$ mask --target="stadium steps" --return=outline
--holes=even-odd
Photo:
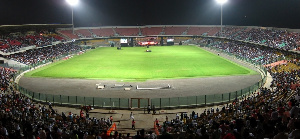
[[[113,27],[112,29],[114,33],[114,36],[119,36],[119,35]]]
[[[189,27],[187,27],[185,31],[180,34],[182,35],[187,35]]]
[[[71,40],[72,39],[68,36],[64,34],[59,31],[57,31],[58,34],[64,38],[67,38],[67,40]]]
[[[165,33],[165,27],[163,27],[161,33],[160,31],[159,35],[164,35]]]
[[[140,27],[137,29],[139,30],[138,35],[141,36],[142,36],[142,32]]]
[[[239,37],[239,33],[243,32],[248,28],[246,27],[234,33],[229,37],[231,37],[235,39],[236,39]],[[239,40],[240,39],[238,39],[238,40]]]
[[[182,35],[187,35],[190,27],[189,25],[184,32],[183,31]]]

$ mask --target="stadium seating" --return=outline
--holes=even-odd
[[[98,37],[109,37],[114,36],[114,32],[112,28],[100,28],[98,29],[91,29],[91,32],[97,36]]]
[[[298,41],[299,43],[299,33],[291,32],[289,32],[285,30],[270,29],[262,28],[249,28],[249,27],[242,31],[237,32],[231,36],[225,36],[236,40],[240,40],[249,41],[251,42],[263,44],[273,48],[277,48],[287,50],[291,50],[296,48],[297,44]]]
[[[118,28],[114,28],[114,29],[119,36],[139,36],[139,28],[124,28],[116,27]]]
[[[78,35],[74,35],[72,32],[72,30],[59,30],[58,32],[62,34],[66,37],[70,39],[78,39],[79,38]]]
[[[62,30],[58,31],[66,37],[70,39],[74,39],[90,37],[94,38],[95,37],[101,37],[124,36],[137,36],[160,35],[189,35],[212,36],[220,36],[221,27],[206,26],[208,27],[198,26],[190,26],[153,26],[131,27],[117,27],[86,29],[75,29],[76,35],[72,34],[71,30]],[[289,32],[285,30],[273,28],[253,27],[244,27],[230,26],[223,27],[223,37],[235,40],[247,41],[255,43],[266,45],[270,47],[275,48],[286,50],[296,50],[300,44],[300,33],[296,32]]]
[[[212,27],[207,33],[208,36],[216,36],[218,32],[219,32],[221,28],[219,27]]]
[[[64,40],[64,38],[56,34],[51,34],[53,35],[49,35],[48,37],[52,37],[58,41],[60,41]]]
[[[4,58],[10,59],[27,65],[31,65],[39,63],[44,62],[47,60],[52,60],[52,59],[64,54],[68,54],[70,52],[79,51],[80,49],[81,48],[77,45],[72,44],[74,43],[61,43],[54,46],[46,47],[39,49],[32,49],[22,52],[4,56]]]
[[[252,29],[248,27],[249,28],[247,28],[242,31],[237,32],[231,35],[230,38],[236,40],[240,40],[249,41],[249,39],[247,35],[246,34]]]
[[[223,35],[224,35],[228,38],[233,38],[231,37],[237,33],[241,32],[246,28],[240,27],[224,27],[223,30]],[[220,34],[216,35],[219,36],[220,36]]]
[[[146,36],[149,35],[160,35],[162,33],[163,29],[163,27],[143,27],[145,28],[141,28],[141,31],[142,35]]]
[[[92,36],[91,32],[87,29],[79,29],[75,31],[77,33],[75,34],[79,34],[77,35],[82,37],[80,38],[91,38]]]
[[[52,34],[48,36],[49,35],[43,35],[35,34],[33,35],[24,35],[16,36],[12,38],[7,37],[9,36],[3,36],[7,39],[2,40],[0,43],[0,50],[5,53],[10,53],[20,51],[21,48],[29,46],[33,46],[40,47],[51,44],[52,42],[59,41],[63,40],[64,38],[61,37],[56,34]]]
[[[207,34],[211,28],[212,27],[189,27],[187,35],[200,35],[207,36]]]
[[[187,27],[175,27],[171,26],[173,27],[165,27],[164,30],[164,35],[183,35],[183,34],[187,29]]]

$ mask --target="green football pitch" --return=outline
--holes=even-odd
[[[30,77],[68,78],[95,79],[133,81],[139,81],[165,79],[188,78],[215,76],[243,75],[248,74],[257,74],[256,72],[232,62],[196,46],[150,46],[150,48],[140,47],[122,47],[122,49],[118,50],[114,47],[102,47],[88,51],[82,55],[76,56],[67,60],[62,60],[38,69],[25,74],[25,76]],[[148,49],[153,52],[144,52]]]

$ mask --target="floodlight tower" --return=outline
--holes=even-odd
[[[72,10],[72,32],[74,35],[74,27],[73,14],[73,7],[77,5],[79,2],[79,0],[66,0],[67,3],[71,6]]]
[[[221,33],[220,35],[222,38],[223,34],[223,29],[222,16],[222,8],[223,4],[224,4],[229,0],[216,0],[218,4],[219,3],[221,6]]]

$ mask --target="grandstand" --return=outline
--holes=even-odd
[[[201,35],[206,36],[209,31],[211,28],[209,27],[189,27],[188,31],[188,35]]]
[[[114,28],[114,29],[117,35],[118,33],[118,36],[139,36],[139,28],[123,28],[117,27],[119,28]]]
[[[116,126],[119,133],[135,135],[136,131],[130,129],[131,119],[129,120],[129,112],[134,110],[135,117],[137,122],[136,129],[143,134],[147,131],[150,135],[154,133],[162,138],[167,135],[173,138],[200,137],[206,136],[220,138],[233,134],[242,138],[250,138],[254,136],[258,138],[273,138],[282,131],[286,131],[293,138],[293,132],[298,128],[300,85],[300,73],[299,50],[300,34],[292,30],[273,28],[229,26],[223,28],[225,37],[219,38],[220,26],[186,26],[151,26],[119,27],[75,28],[75,34],[68,28],[60,28],[51,34],[41,34],[13,36],[3,35],[0,40],[1,58],[5,60],[0,71],[1,79],[1,115],[2,119],[0,125],[1,131],[7,131],[0,134],[1,138],[22,138],[35,136],[50,135],[54,138],[64,135],[65,139],[77,135],[84,137],[84,134],[106,137],[106,133]],[[91,87],[95,92],[95,84],[82,80],[75,85],[66,87],[55,83],[70,82],[74,80],[62,79],[54,79],[43,85],[42,79],[32,83],[28,77],[17,78],[23,71],[35,69],[39,70],[39,65],[49,64],[56,61],[60,62],[89,51],[90,47],[82,47],[81,42],[88,38],[92,40],[86,44],[89,46],[98,42],[103,46],[108,46],[113,42],[118,42],[119,38],[125,36],[135,38],[136,36],[147,37],[156,36],[163,41],[168,37],[174,37],[191,44],[203,47],[207,51],[237,62],[243,63],[253,68],[258,67],[263,70],[266,66],[267,73],[261,72],[263,80],[248,87],[249,83],[243,86],[237,84],[241,82],[246,83],[246,79],[232,81],[227,78],[222,83],[227,83],[233,86],[238,86],[240,91],[224,92],[220,94],[211,94],[216,86],[219,86],[221,91],[226,90],[228,85],[222,85],[209,86],[192,80],[171,80],[176,87],[166,91],[159,90],[150,92],[142,92],[140,97],[135,91],[134,97],[126,99],[120,98],[121,94],[130,96],[133,90],[122,90],[117,93],[112,90],[125,86],[130,86],[134,84],[126,85],[120,85],[112,81],[102,81],[102,84],[114,84],[114,88],[100,90],[101,97],[89,97],[92,91],[85,91],[85,87]],[[138,84],[146,86],[154,85],[163,87],[166,81],[157,80]],[[143,104],[151,105],[152,114],[146,114]],[[45,89],[38,91],[33,91],[25,86],[24,82],[28,82],[29,86]],[[188,95],[189,91],[199,94],[199,90],[208,93],[201,96]],[[52,90],[57,89],[58,95],[43,93],[42,91]],[[82,110],[68,108],[68,109],[52,106],[73,106]],[[74,94],[76,89],[83,96],[68,94],[68,90]],[[205,78],[202,82],[216,82]],[[9,65],[11,61],[19,63],[17,65]],[[52,127],[43,127],[47,125],[55,125]],[[180,83],[187,88],[179,87]],[[156,96],[148,97],[155,92]],[[80,127],[77,131],[73,126]],[[175,96],[169,97],[172,92]],[[114,119],[109,119],[112,114]],[[222,132],[216,132],[221,128]],[[25,68],[20,68],[22,64]],[[57,113],[57,109],[62,110]]]
[[[98,37],[110,37],[115,35],[113,29],[111,28],[95,28],[90,30],[92,31],[90,32],[94,32],[92,33],[94,34]]]
[[[208,31],[207,35],[210,36],[216,36],[217,33],[221,31],[219,30],[222,28],[218,27],[213,27]]]
[[[79,38],[78,35],[73,34],[72,31],[73,30],[61,30],[57,32],[63,35],[61,36],[63,36],[69,39],[78,39]]]
[[[95,29],[96,28],[88,29],[79,29],[75,31],[75,35],[72,35],[71,31],[63,30],[58,31],[70,39],[87,38],[105,37],[120,36],[149,36],[153,35],[157,36],[162,35],[178,35],[183,37],[187,35],[210,36],[219,36],[220,27],[204,26],[198,26],[200,27],[192,26],[168,26],[162,27],[152,26],[146,27],[134,27],[132,28],[128,27],[124,28],[120,27],[113,28],[113,27],[109,28],[105,28]],[[239,27],[229,26],[224,28],[224,32],[227,38],[236,40],[249,41],[254,43],[258,43],[263,45],[267,45],[270,47],[288,50],[298,50],[299,41],[299,32],[290,32],[286,30],[266,28],[252,27]],[[273,38],[269,37],[273,36]],[[7,45],[3,45],[4,47]]]
[[[210,26],[159,26],[161,27],[155,26],[144,26],[140,27],[138,26],[136,27],[117,27],[82,29],[75,29],[75,34],[74,36],[70,30],[57,30],[63,35],[70,39],[87,38],[107,37],[134,36],[157,36],[170,35],[170,36],[174,35],[178,35],[183,37],[191,35],[200,36],[219,36],[220,27],[214,26],[216,27]],[[274,48],[282,49],[287,50],[297,50],[300,42],[299,32],[293,32],[286,30],[274,28],[252,27],[241,27],[229,26],[224,28],[225,37],[230,39],[243,41],[247,41],[264,45]]]
[[[89,29],[80,29],[75,31],[77,35],[78,34],[81,38],[91,38],[92,36],[92,35]]]
[[[151,26],[147,27],[141,28],[141,31],[142,35],[146,36],[149,35],[161,35],[163,31],[163,27],[158,27]]]
[[[164,35],[184,35],[187,29],[187,27],[176,27],[170,26],[172,27],[165,27],[164,30]]]

